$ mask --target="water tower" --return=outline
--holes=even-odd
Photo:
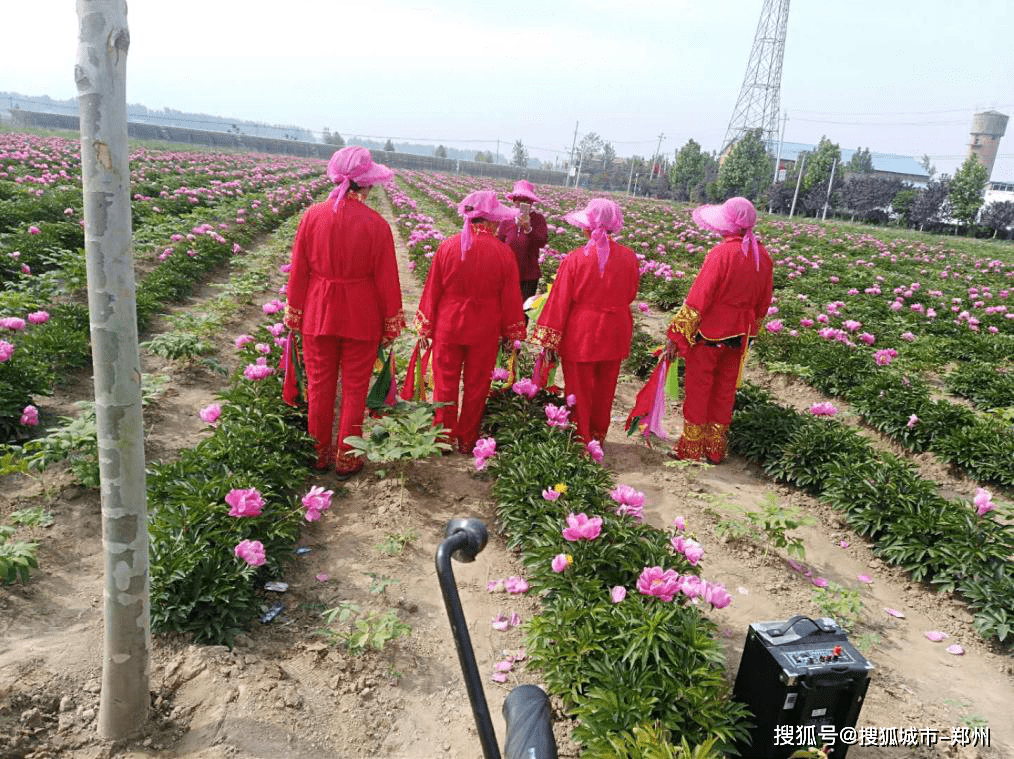
[[[991,174],[998,151],[999,143],[1005,132],[1008,121],[1008,116],[991,110],[975,114],[972,123],[968,156],[975,155],[987,170],[987,181]]]

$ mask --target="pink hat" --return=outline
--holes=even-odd
[[[520,214],[519,210],[502,205],[497,198],[495,192],[488,190],[482,190],[470,193],[458,205],[458,213],[464,217],[465,223],[462,231],[461,244],[462,260],[464,260],[465,253],[471,246],[472,241],[471,230],[471,221],[480,219],[492,222],[500,222],[515,218]]]
[[[623,226],[623,216],[622,211],[616,203],[607,199],[597,198],[590,201],[585,209],[565,214],[564,219],[569,223],[591,232],[589,243],[585,247],[585,255],[589,254],[593,246],[597,251],[600,276],[602,276],[609,254],[609,241],[608,234],[618,232]]]
[[[693,220],[701,227],[728,236],[743,235],[743,249],[744,256],[753,251],[756,267],[759,272],[759,249],[753,229],[757,219],[757,212],[751,201],[742,197],[732,197],[720,205],[707,205],[696,208],[692,213]]]
[[[528,181],[523,179],[516,181],[512,192],[506,194],[507,200],[514,201],[520,199],[527,199],[534,203],[543,201],[536,194],[533,185]]]
[[[329,200],[334,199],[336,212],[348,189],[351,180],[360,186],[369,186],[388,181],[393,175],[393,171],[388,167],[373,161],[370,151],[361,146],[349,146],[336,151],[330,159],[327,170],[327,175],[337,186],[329,196]]]

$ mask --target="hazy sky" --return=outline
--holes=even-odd
[[[692,137],[710,151],[720,147],[742,83],[763,0],[623,0],[541,0],[488,5],[466,0],[323,2],[292,0],[276,3],[148,0],[129,4],[128,102],[322,130],[324,125],[341,134],[431,142],[462,148],[508,151],[519,138],[536,158],[551,159],[569,154],[577,122],[579,137],[593,131],[612,143],[619,155],[653,155],[662,133],[662,150],[670,155]],[[939,171],[953,171],[965,157],[973,112],[993,108],[1014,117],[1014,0],[794,0],[790,11],[781,90],[787,141],[814,143],[824,134],[843,147],[932,158]],[[4,0],[0,90],[62,98],[74,97],[73,69],[77,54],[77,14],[70,0]],[[993,179],[1014,181],[1014,122],[1001,144]]]

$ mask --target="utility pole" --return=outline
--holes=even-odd
[[[630,167],[630,172],[628,178],[628,183],[626,192],[629,197],[631,189],[631,184],[633,176],[634,162],[633,157],[631,157],[630,162],[631,166]]]
[[[797,182],[791,206],[789,216],[790,220],[793,216],[799,191],[805,165],[806,156],[804,153],[801,159],[798,176],[797,177]]]
[[[772,184],[777,183],[781,156],[784,139],[785,126],[787,121],[787,114],[783,114],[781,136],[779,142],[778,150],[776,159]]]
[[[574,154],[576,146],[576,139],[578,131],[579,122],[576,120],[574,134],[570,156],[570,163],[569,163],[567,176],[565,179],[565,187],[569,186],[569,172],[574,168]]]
[[[661,143],[664,137],[664,134],[660,132],[658,140],[658,144],[656,150],[655,156],[653,160],[653,164],[651,170],[651,178],[654,178],[655,169],[655,165],[659,162],[660,150]],[[659,164],[659,175],[661,175],[661,167]]]
[[[148,543],[143,419],[141,396],[141,371],[137,340],[136,297],[131,222],[129,150],[127,141],[126,62],[129,43],[126,0],[78,0],[79,44],[74,75],[78,92],[85,233],[85,250],[99,466],[104,564],[104,629],[102,681],[97,731],[105,739],[124,739],[138,732],[148,716],[150,632]]]
[[[496,165],[499,165],[499,148],[500,140],[498,137],[497,141],[496,156]]]
[[[826,220],[826,216],[828,208],[833,181],[834,180],[837,163],[837,156],[833,162],[828,185],[827,193],[822,215],[822,221]]]

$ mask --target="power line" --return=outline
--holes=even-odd
[[[860,126],[937,126],[967,124],[968,120],[932,121],[919,121],[913,122],[899,121],[883,122],[861,121],[839,121],[828,119],[811,119],[794,116],[793,121],[826,124]]]
[[[899,115],[903,116],[926,115],[950,113],[974,113],[980,110],[975,108],[957,108],[953,109],[922,111],[907,111],[891,112],[883,111],[879,112],[857,113],[844,113],[837,111],[827,111],[804,109],[794,109],[792,113],[807,113],[849,117],[870,116],[886,116]],[[994,106],[998,109],[1014,109],[1014,104]]]

